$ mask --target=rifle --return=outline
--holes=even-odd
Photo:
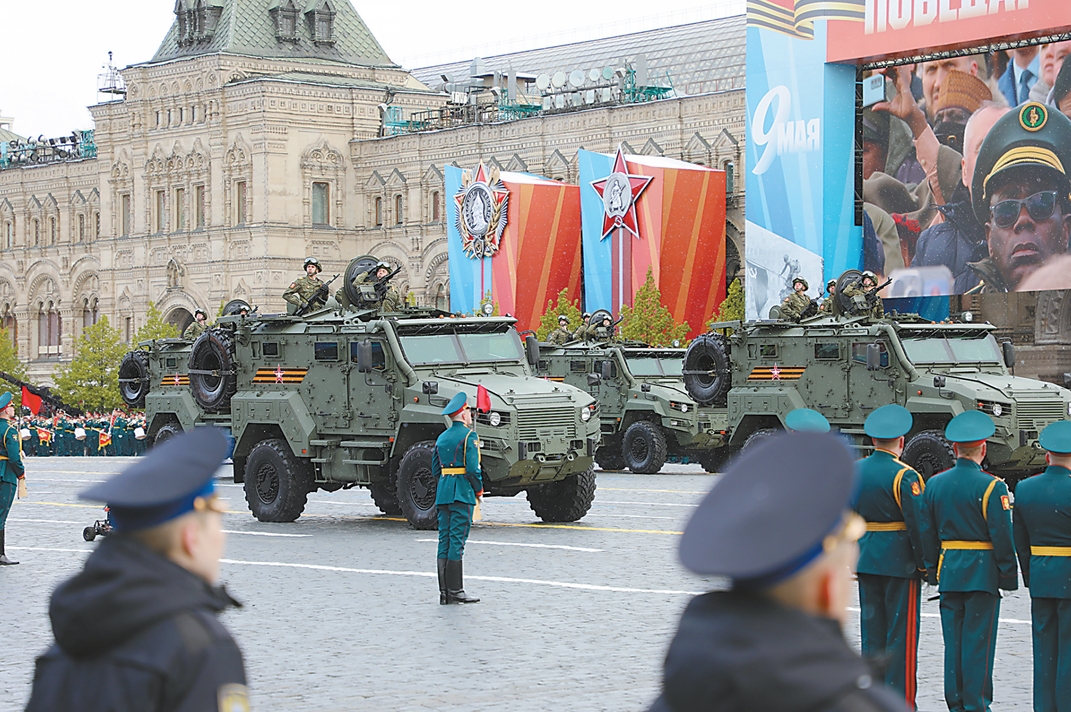
[[[47,403],[54,408],[62,410],[75,418],[84,416],[84,412],[76,408],[68,406],[57,397],[52,395],[50,391],[47,387],[39,387],[20,380],[3,371],[0,371],[0,379],[8,382],[17,387],[24,388],[33,395],[40,397],[43,402]]]
[[[386,298],[387,290],[387,284],[401,269],[400,265],[382,278],[377,278],[374,283],[374,287],[378,300],[382,302]]]
[[[301,306],[293,313],[297,316],[302,316],[312,309],[316,302],[326,303],[330,293],[329,287],[340,275],[336,273],[332,279],[322,284],[314,294]]]

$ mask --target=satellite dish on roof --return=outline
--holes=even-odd
[[[581,70],[573,70],[569,76],[569,84],[575,88],[581,87],[584,83],[585,79],[585,73]]]
[[[612,80],[614,76],[614,69],[611,67],[605,67],[602,71],[602,78],[605,80]]]
[[[535,81],[536,86],[539,90],[544,91],[548,89],[551,83],[551,79],[549,75],[544,73],[539,75],[538,76]]]
[[[588,73],[588,80],[592,82],[598,81],[601,75],[600,70],[596,69],[591,69]]]
[[[564,86],[567,79],[565,73],[560,70],[553,75],[552,79],[552,83],[555,88],[560,88]]]

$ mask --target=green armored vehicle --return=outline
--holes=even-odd
[[[539,348],[533,336],[522,343],[511,318],[458,318],[432,309],[411,309],[399,314],[338,310],[332,298],[328,307],[305,316],[265,315],[223,317],[192,345],[171,340],[148,343],[148,350],[128,354],[119,382],[126,402],[145,402],[149,438],[159,439],[204,424],[228,428],[234,439],[234,481],[243,483],[250,511],[261,521],[292,521],[301,516],[309,491],[367,486],[382,512],[403,515],[415,528],[432,529],[437,525],[432,455],[435,438],[446,428],[440,412],[455,393],[467,392],[473,405],[479,385],[489,391],[491,410],[476,414],[486,495],[512,496],[524,491],[534,512],[545,521],[575,521],[586,515],[595,495],[594,455],[599,443],[599,419],[595,399],[579,389],[533,376],[530,364],[538,362]]]
[[[997,343],[992,325],[972,323],[933,323],[913,315],[882,319],[820,315],[795,323],[785,321],[735,322],[712,324],[713,332],[697,338],[688,348],[684,361],[685,386],[698,403],[706,405],[724,404],[727,415],[724,452],[728,456],[783,428],[786,413],[803,406],[819,411],[865,455],[872,448],[862,429],[865,419],[875,408],[888,403],[900,403],[913,413],[914,421],[902,458],[927,477],[954,464],[953,450],[942,434],[949,419],[966,410],[979,409],[994,417],[997,432],[988,440],[987,470],[1013,483],[1045,468],[1044,452],[1037,444],[1038,433],[1049,423],[1071,416],[1071,391],[1049,383],[1017,377],[1008,372],[1015,362],[1012,343]]]
[[[596,453],[596,460],[603,469],[616,470],[627,468],[636,473],[650,474],[658,472],[666,462],[698,461],[711,471],[720,463],[721,453],[715,449],[723,443],[720,434],[727,417],[724,409],[699,407],[685,390],[682,374],[684,349],[646,347],[638,344],[607,342],[576,342],[562,346],[541,345],[538,373],[555,382],[563,382],[588,391],[597,399],[602,433],[602,443]]]

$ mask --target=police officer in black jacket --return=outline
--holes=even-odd
[[[866,525],[850,508],[854,466],[853,457],[836,436],[811,432],[796,432],[772,438],[742,455],[698,506],[680,541],[681,563],[698,574],[731,578],[731,589],[699,595],[688,604],[666,658],[662,693],[650,712],[902,712],[906,709],[847,644],[842,632],[852,585],[851,568],[858,556],[857,542]]]
[[[33,689],[27,712],[107,711],[240,712],[250,709],[243,660],[238,647],[216,615],[236,602],[215,585],[223,548],[222,513],[226,507],[214,491],[214,475],[228,452],[227,439],[215,428],[199,428],[162,444],[123,473],[82,493],[83,500],[109,503],[114,530],[87,559],[84,570],[54,590],[49,611],[56,643],[37,660]]]

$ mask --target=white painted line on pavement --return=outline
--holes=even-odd
[[[43,477],[38,474],[31,472],[29,482],[38,483],[45,483],[62,482],[84,484],[100,483],[106,481],[101,479],[87,479],[65,478],[61,478]]]
[[[1031,624],[1031,621],[1027,620],[1017,619],[1000,618],[997,620],[1001,623],[1018,624]],[[929,618],[940,618],[940,614],[936,613],[928,613],[922,612],[919,616]],[[859,613],[861,608],[855,607],[848,607],[847,611]]]
[[[9,517],[8,521],[35,523],[65,524],[76,525],[86,525],[88,520],[81,521],[63,520],[37,519],[19,518]]]
[[[596,500],[594,503],[595,506],[602,505],[636,505],[660,507],[678,507],[695,508],[698,503],[678,503],[656,502],[643,502],[621,501],[604,501]]]
[[[565,545],[554,545],[527,543],[501,542],[482,540],[468,539],[466,544],[482,544],[500,546],[510,546],[534,548],[555,549],[594,553],[600,553],[606,551],[602,549],[569,546]],[[415,540],[419,542],[438,542],[438,539],[428,538],[422,538]]]
[[[584,518],[586,519],[590,517],[601,517],[605,518],[609,517],[618,518],[658,519],[659,520],[678,520],[678,517],[674,517],[650,515],[635,515],[612,513],[601,513],[589,511]]]
[[[302,538],[307,538],[313,535],[307,534],[272,533],[270,532],[259,532],[236,530],[221,530],[227,534],[258,536],[273,537]]]

